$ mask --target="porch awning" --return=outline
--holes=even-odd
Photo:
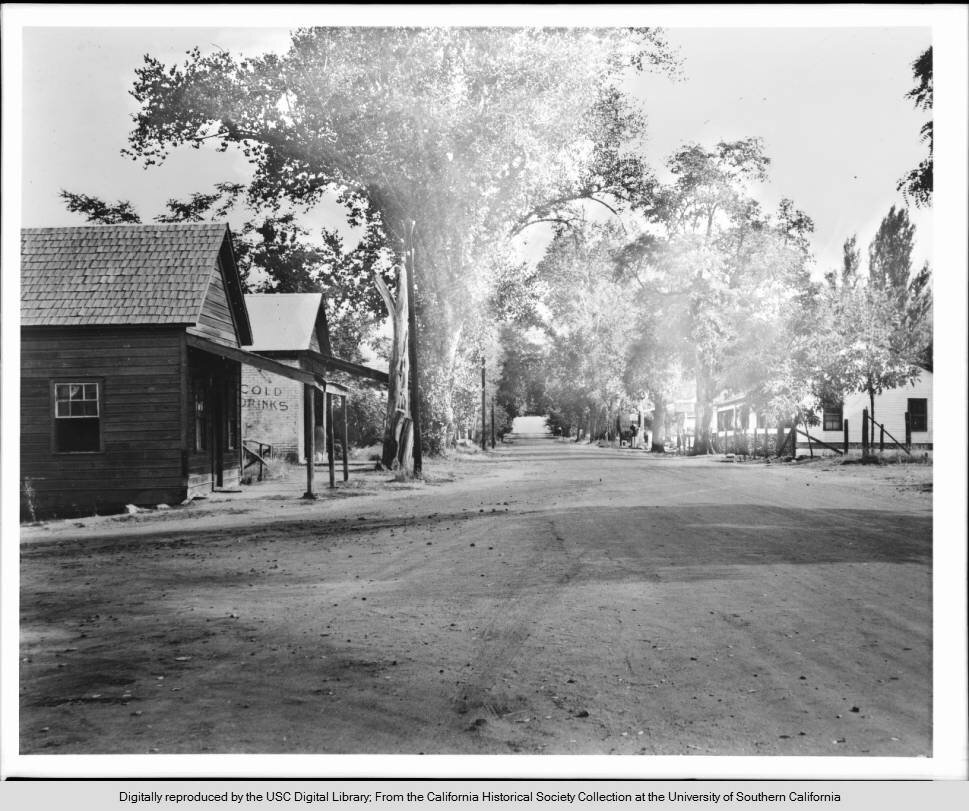
[[[349,394],[348,388],[327,380],[320,375],[298,368],[287,365],[261,355],[225,345],[187,332],[186,336],[187,344],[202,351],[252,366],[268,372],[313,386],[323,392],[345,396]]]
[[[354,377],[368,379],[384,385],[389,385],[389,373],[376,369],[312,350],[305,350],[299,353],[305,364],[319,373],[325,374],[326,370],[335,369],[345,372]]]

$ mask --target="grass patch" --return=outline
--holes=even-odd
[[[859,454],[850,454],[837,457],[833,460],[836,464],[849,465],[911,465],[932,466],[932,453],[928,451],[915,451],[911,454],[907,454],[903,451],[887,451],[883,453],[874,453],[864,457]]]

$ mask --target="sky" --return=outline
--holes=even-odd
[[[708,145],[749,136],[761,136],[771,161],[770,181],[756,192],[768,209],[787,196],[814,219],[816,230],[813,240],[817,275],[839,264],[843,240],[855,233],[865,247],[891,205],[904,205],[896,180],[924,157],[918,133],[925,118],[904,95],[912,86],[911,62],[932,42],[929,27],[805,28],[669,28],[666,35],[682,59],[682,79],[647,74],[629,86],[649,116],[646,158],[660,172],[667,155],[688,140]],[[23,30],[23,226],[81,225],[82,217],[67,212],[57,193],[63,188],[112,200],[129,199],[146,220],[162,210],[165,200],[208,188],[216,181],[248,177],[249,168],[239,153],[183,148],[175,151],[164,165],[147,170],[121,155],[137,104],[129,94],[136,68],[147,53],[167,64],[181,59],[190,47],[250,55],[286,49],[287,28],[82,28],[34,27]],[[916,267],[932,255],[932,210],[912,209],[910,215],[917,228]],[[306,221],[340,228],[344,220],[336,204],[323,204]],[[528,252],[532,259],[539,255],[543,241],[539,235]]]
[[[751,136],[761,137],[771,161],[769,182],[756,192],[767,208],[775,208],[781,198],[790,198],[816,222],[813,246],[820,271],[840,264],[843,240],[855,233],[865,247],[891,206],[905,205],[896,185],[899,178],[923,158],[926,149],[919,141],[919,130],[925,118],[904,95],[913,86],[911,62],[932,43],[930,28],[910,28],[668,29],[668,36],[683,60],[683,81],[672,82],[653,75],[639,82],[635,92],[644,99],[649,121],[647,153],[658,168],[679,145],[692,140],[706,146]],[[916,223],[918,242],[916,264],[931,258],[932,219],[930,210],[912,209],[909,216]]]

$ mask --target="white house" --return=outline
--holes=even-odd
[[[886,390],[874,397],[874,419],[886,429],[886,449],[893,447],[889,435],[893,436],[900,444],[906,440],[905,413],[909,415],[912,445],[931,450],[933,442],[933,408],[932,403],[933,373],[920,367],[918,378],[912,383]],[[849,442],[852,447],[860,445],[862,438],[862,411],[871,407],[867,393],[853,393],[845,398],[844,402],[824,405],[820,424],[809,432],[822,441],[840,446],[843,442],[843,420],[848,420]],[[876,448],[880,437],[880,428],[876,426],[873,432],[869,431],[869,439]],[[807,443],[802,436],[801,441]]]
[[[906,440],[905,414],[909,415],[912,446],[931,450],[933,442],[932,372],[920,367],[916,382],[883,391],[874,399],[874,418],[878,425],[873,428],[869,424],[869,442],[877,449],[881,438],[881,426],[885,426],[885,450],[895,447],[892,438],[902,445]],[[730,396],[725,394],[714,402],[714,416],[710,429],[722,448],[745,442],[749,448],[755,431],[759,432],[758,453],[762,450],[764,441],[774,447],[777,426],[748,407],[743,396]],[[807,429],[812,438],[839,448],[844,444],[844,420],[848,420],[848,440],[850,448],[861,448],[863,411],[871,408],[867,392],[849,394],[843,401],[824,404],[819,415],[820,423]],[[806,450],[810,446],[806,436],[798,434],[798,450]],[[823,448],[815,446],[815,451],[824,452]]]

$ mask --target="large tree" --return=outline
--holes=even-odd
[[[914,246],[915,227],[909,220],[907,209],[893,206],[883,219],[868,249],[870,282],[877,287],[890,289],[898,295],[900,305],[904,306],[912,267],[912,254]]]
[[[618,89],[629,70],[672,62],[658,32],[644,29],[505,29],[327,28],[295,31],[288,52],[249,59],[192,51],[182,66],[167,66],[147,56],[132,93],[141,105],[130,140],[130,154],[148,165],[163,160],[173,147],[214,143],[221,149],[239,148],[255,167],[248,197],[262,205],[288,201],[308,206],[336,191],[352,222],[378,227],[391,251],[401,257],[408,232],[415,234],[417,327],[421,335],[422,383],[436,387],[430,426],[439,446],[453,433],[452,392],[470,310],[487,300],[492,289],[494,244],[536,221],[570,218],[569,206],[579,199],[608,206],[636,192],[628,188],[649,174],[622,146],[641,131],[643,120]]]
[[[894,205],[883,219],[869,247],[869,265],[867,279],[858,279],[855,272],[842,274],[842,279],[829,273],[822,306],[829,320],[824,331],[831,336],[824,359],[819,359],[820,379],[832,397],[854,391],[863,392],[868,396],[870,417],[875,418],[875,397],[885,391],[913,380],[919,375],[918,365],[931,365],[932,317],[931,274],[927,263],[916,273],[911,272],[915,228],[910,223],[905,209],[895,210]],[[846,258],[849,244],[854,246],[854,237],[846,245]]]
[[[629,401],[625,380],[627,348],[635,333],[634,299],[614,272],[614,254],[621,244],[622,236],[617,225],[585,222],[579,226],[559,229],[537,269],[545,291],[544,302],[548,311],[545,327],[550,348],[547,361],[549,384],[546,392],[551,408],[563,424],[587,427],[592,434],[613,424],[624,404]]]
[[[769,162],[758,139],[751,138],[720,143],[711,149],[688,143],[667,161],[673,182],[657,186],[642,207],[652,228],[632,241],[620,255],[622,271],[642,285],[650,318],[664,325],[658,332],[643,328],[637,353],[649,357],[654,379],[667,382],[680,366],[696,380],[696,437],[693,451],[704,454],[709,448],[713,401],[723,388],[747,386],[752,380],[739,373],[760,356],[756,338],[764,332],[764,323],[778,317],[806,285],[808,256],[807,234],[814,228],[810,218],[785,199],[775,214],[764,213],[752,195],[752,184],[766,179]],[[663,392],[651,387],[650,394],[662,408]],[[642,345],[655,333],[654,346]]]

